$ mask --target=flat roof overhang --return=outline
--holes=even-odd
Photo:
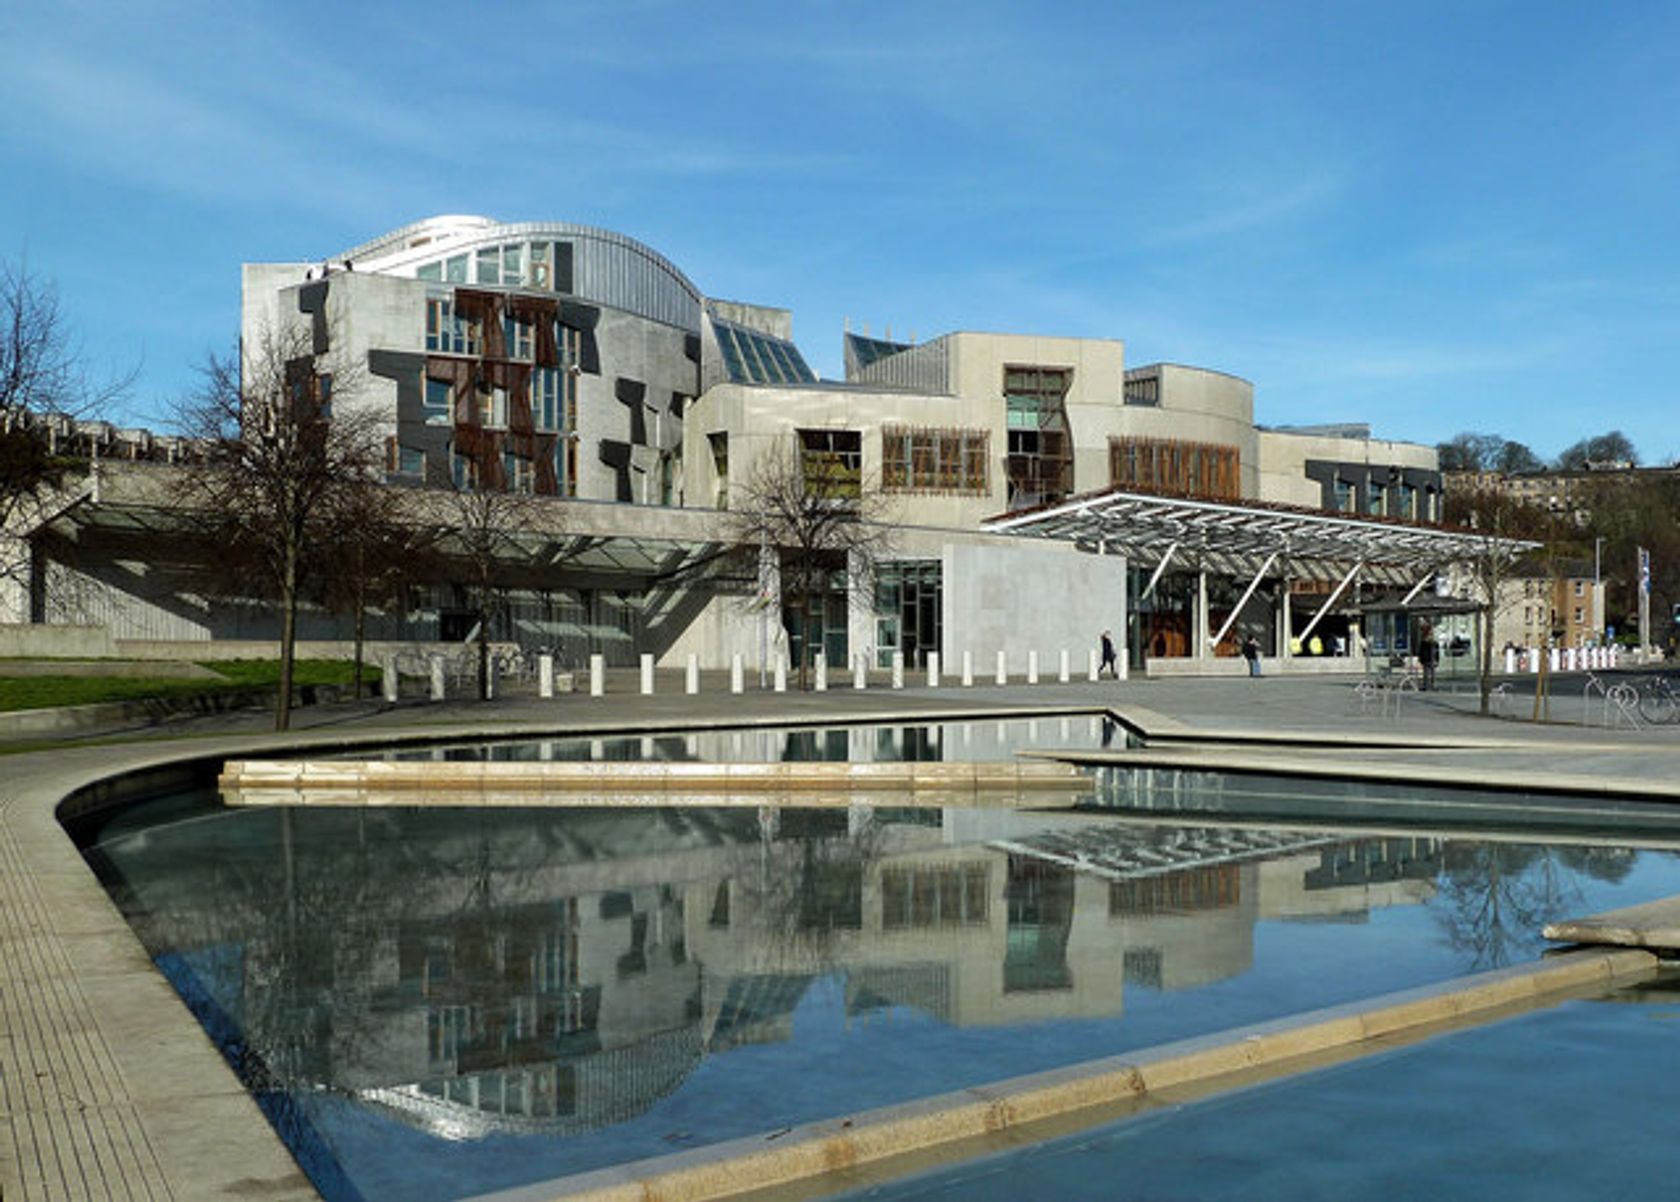
[[[980,528],[990,532],[1068,541],[1090,549],[1126,555],[1148,568],[1181,551],[1189,561],[1235,575],[1257,573],[1274,554],[1287,561],[1291,575],[1330,575],[1339,564],[1391,569],[1395,577],[1414,576],[1494,553],[1513,557],[1540,544],[1529,541],[1497,538],[1474,531],[1386,518],[1355,516],[1292,506],[1141,493],[1110,489],[984,520]]]

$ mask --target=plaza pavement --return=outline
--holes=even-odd
[[[498,701],[350,703],[299,709],[290,735],[269,734],[267,713],[248,711],[122,726],[36,750],[0,755],[0,1199],[10,1202],[113,1200],[314,1199],[315,1193],[202,1031],[161,977],[58,823],[55,807],[69,792],[118,774],[190,758],[249,757],[413,738],[456,738],[537,732],[609,733],[707,725],[913,719],[1106,706],[1155,739],[1151,747],[1121,754],[1139,762],[1330,771],[1352,767],[1378,777],[1509,787],[1514,784],[1680,801],[1680,726],[1627,730],[1581,724],[1599,715],[1566,677],[1555,686],[1551,723],[1480,717],[1472,691],[1407,694],[1395,709],[1360,700],[1351,677],[1240,677],[887,690],[880,678],[865,692],[843,687],[824,693],[728,692],[725,679],[708,674],[697,697],[682,694],[682,674],[660,674],[656,696],[638,696],[635,673],[612,673],[606,698],[571,693],[549,701],[518,691]],[[1533,702],[1519,696],[1505,708],[1526,718]]]

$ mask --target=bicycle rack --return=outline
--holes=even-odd
[[[1624,718],[1631,729],[1639,729],[1642,723],[1637,707],[1639,698],[1637,690],[1631,685],[1624,683],[1618,683],[1610,686],[1606,692],[1606,726],[1610,726],[1611,706],[1615,707],[1614,713],[1617,727]]]

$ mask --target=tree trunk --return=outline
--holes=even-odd
[[[357,577],[354,594],[353,700],[361,700],[364,672],[365,617],[367,604],[366,569],[365,550],[357,546]]]
[[[353,687],[353,698],[357,701],[361,700],[364,670],[365,621],[366,609],[365,592],[358,587],[354,616]]]
[[[1495,613],[1491,604],[1482,614],[1482,636],[1479,651],[1479,670],[1480,714],[1485,717],[1489,715],[1492,684],[1492,640],[1494,635]]]
[[[478,700],[485,701],[489,696],[489,645],[488,614],[482,607],[478,615]]]
[[[297,547],[293,544],[286,546],[281,588],[282,622],[279,691],[276,706],[275,730],[283,732],[289,730],[294,672],[297,598]]]

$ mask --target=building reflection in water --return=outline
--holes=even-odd
[[[1103,814],[857,808],[823,809],[247,811],[111,839],[95,855],[120,902],[195,1010],[238,1032],[239,1063],[256,1087],[328,1090],[388,1109],[437,1134],[462,1139],[497,1131],[569,1134],[625,1121],[679,1087],[706,1055],[793,1038],[793,1013],[820,979],[840,982],[848,1021],[864,1024],[907,1007],[943,1024],[966,1027],[1120,1015],[1127,986],[1173,991],[1235,976],[1252,965],[1254,924],[1265,917],[1358,917],[1372,908],[1427,900],[1441,850],[1433,838],[1335,839],[1312,833],[1123,823]]]
[[[848,728],[736,729],[671,735],[580,738],[521,739],[386,750],[381,757],[390,760],[545,762],[705,762],[762,763],[822,761],[864,763],[875,762],[1010,761],[1021,751],[1046,751],[1127,745],[1132,739],[1110,716],[1081,713],[1041,718],[951,722],[934,724],[873,724]],[[348,757],[366,760],[365,752],[347,753]]]

